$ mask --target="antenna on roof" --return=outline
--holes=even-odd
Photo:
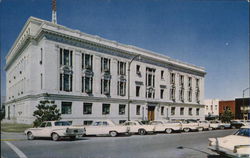
[[[52,0],[52,22],[56,24],[57,24],[57,20],[56,11],[56,0]]]

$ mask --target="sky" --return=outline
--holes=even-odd
[[[57,20],[58,24],[90,34],[98,36],[125,44],[132,45],[159,53],[181,61],[199,66],[204,67],[207,73],[205,77],[205,99],[210,99],[217,98],[223,100],[231,100],[242,96],[242,90],[249,87],[249,3],[245,0],[57,0]],[[51,21],[51,0],[0,0],[0,31],[1,53],[1,95],[5,95],[5,74],[4,70],[5,62],[5,57],[21,30],[28,18],[32,16]],[[245,96],[250,96],[246,91]]]

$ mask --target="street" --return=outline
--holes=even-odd
[[[74,141],[62,140],[55,142],[49,139],[41,139],[30,141],[26,140],[26,136],[21,133],[16,133],[12,134],[8,133],[1,133],[1,158],[20,158],[18,157],[27,158],[219,158],[221,157],[207,149],[208,141],[208,137],[219,137],[228,135],[234,133],[235,130],[229,129],[231,130],[221,130],[197,132],[165,134],[155,134],[142,136],[138,135],[114,137],[81,137]]]

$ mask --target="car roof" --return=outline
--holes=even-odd
[[[247,126],[243,126],[240,128],[250,128],[250,125],[245,125]]]

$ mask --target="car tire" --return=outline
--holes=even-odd
[[[171,128],[167,128],[166,130],[165,128],[165,132],[168,134],[172,133],[173,130]]]
[[[70,136],[70,140],[73,141],[76,139],[76,136]]]
[[[208,130],[211,131],[214,129],[211,127],[209,127]]]
[[[221,131],[222,130],[226,128],[224,126],[220,126]]]
[[[145,135],[146,133],[145,129],[139,129],[138,132],[139,135]]]
[[[58,141],[60,138],[60,136],[56,133],[52,133],[51,137],[53,141]]]
[[[184,128],[183,131],[186,132],[190,132],[190,129],[188,128]]]
[[[27,135],[27,139],[30,140],[34,140],[35,137],[34,136],[32,133],[33,132],[28,132]]]
[[[198,128],[198,130],[199,132],[205,130],[203,129],[205,128],[202,127]]]
[[[115,131],[111,131],[110,134],[111,137],[116,137],[117,136],[117,132]]]

